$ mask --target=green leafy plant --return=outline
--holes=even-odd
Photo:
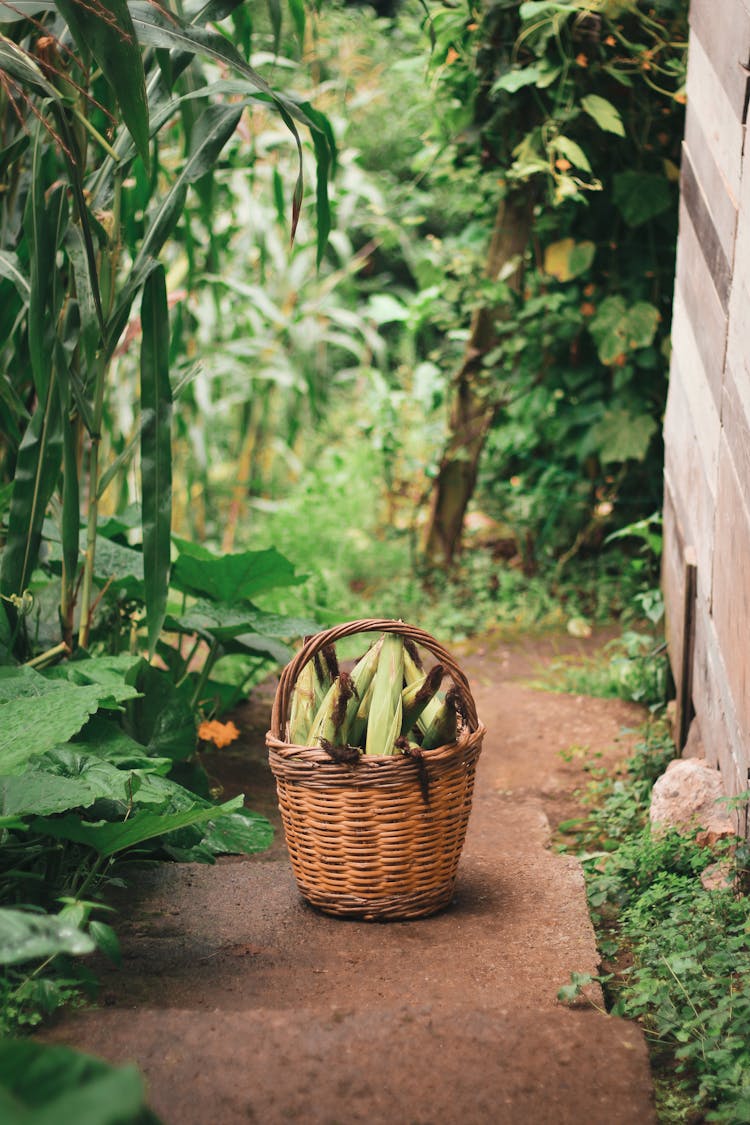
[[[673,830],[654,835],[647,823],[650,790],[674,748],[657,725],[637,748],[624,777],[597,779],[588,791],[589,816],[563,829],[575,833],[586,876],[587,892],[602,954],[602,982],[613,1013],[636,1019],[644,1026],[652,1051],[659,1120],[672,1125],[699,1109],[709,1121],[737,1123],[746,1117],[750,1101],[748,1038],[750,1031],[750,946],[745,874],[746,850],[741,842],[708,848]],[[585,981],[577,973],[561,991],[561,1000],[577,999]],[[708,868],[720,865],[724,885],[709,890],[701,880]]]

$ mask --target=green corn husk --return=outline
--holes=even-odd
[[[289,728],[289,741],[296,745],[308,745],[308,738],[318,709],[318,705],[316,696],[318,683],[318,679],[313,663],[309,662],[302,669],[297,679],[292,696],[290,709]]]
[[[339,666],[334,644],[330,644],[323,647],[321,651],[315,654],[312,661],[315,674],[315,703],[316,711],[320,708],[327,693],[339,675]]]
[[[402,696],[403,715],[402,720],[402,734],[408,734],[417,722],[427,706],[437,693],[444,675],[444,667],[438,663],[426,674],[403,689]]]
[[[312,746],[325,741],[335,746],[346,742],[344,731],[348,706],[351,700],[356,698],[352,677],[347,672],[341,672],[331,686],[324,699],[315,717],[308,739],[308,745]]]
[[[373,686],[372,681],[360,702],[355,716],[350,725],[348,735],[348,742],[352,745],[358,746],[364,749],[368,717],[372,698]]]
[[[458,695],[455,689],[451,689],[446,694],[443,700],[439,703],[436,713],[425,729],[422,741],[422,749],[434,749],[441,746],[450,745],[456,742],[458,729]],[[426,716],[423,712],[422,720]]]
[[[367,726],[365,753],[372,756],[385,756],[393,753],[395,741],[400,736],[402,716],[402,701],[401,696],[404,674],[404,647],[402,638],[395,634],[386,634],[383,639],[373,683],[373,689]]]
[[[404,676],[406,687],[422,679],[424,672],[416,647],[411,643],[404,647]]]

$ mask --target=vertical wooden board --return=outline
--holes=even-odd
[[[683,155],[681,173],[681,199],[689,216],[696,238],[715,288],[723,311],[728,311],[731,276],[731,264],[722,244],[708,200],[697,178],[687,147],[683,145]]]
[[[702,365],[711,387],[717,411],[720,406],[723,370],[728,320],[727,315],[722,306],[702,252],[699,240],[684,203],[681,203],[677,259],[675,293],[683,300]],[[672,336],[674,344],[680,343],[673,327]]]
[[[706,475],[706,471],[688,403],[679,375],[675,378],[675,367],[673,363],[664,427],[665,455],[665,474],[680,524],[684,533],[686,544],[693,545],[696,551],[698,570],[698,599],[710,604],[714,529],[714,496]]]
[[[726,93],[735,114],[741,119],[745,106],[748,76],[742,65],[750,63],[750,15],[740,0],[690,0],[690,24],[691,28],[690,51],[698,38]]]
[[[735,236],[737,223],[737,200],[730,190],[725,178],[719,168],[705,139],[698,116],[689,110],[686,116],[684,146],[688,150],[691,163],[696,177],[708,202],[720,241],[729,262],[733,260]]]
[[[750,516],[747,504],[748,481],[740,484],[727,441],[723,437],[719,465],[719,488],[716,513],[712,586],[712,612],[717,637],[726,670],[726,677],[738,720],[746,735],[750,736]]]
[[[697,445],[695,453],[704,463],[709,487],[715,497],[718,466],[720,426],[721,386],[717,391],[706,373],[701,352],[692,322],[679,289],[675,293],[671,336],[672,354],[670,377],[670,390],[673,382],[678,383],[686,398]],[[720,376],[714,368],[713,377],[714,381]]]
[[[735,200],[739,195],[743,141],[743,126],[741,114],[737,114],[719,78],[698,37],[690,35],[687,82],[687,101],[690,113],[697,116],[706,142]]]
[[[683,658],[685,569],[683,564],[685,540],[673,499],[669,480],[665,475],[663,515],[663,541],[661,567],[661,583],[665,607],[665,635],[671,670],[675,685],[679,685]]]
[[[738,477],[746,504],[750,507],[750,372],[743,370],[739,378],[735,373],[734,368],[728,357],[725,369],[724,390],[722,409],[722,432]],[[746,363],[750,362],[750,358],[746,350],[744,358]]]
[[[693,700],[708,763],[720,769],[725,790],[728,795],[735,796],[747,790],[747,753],[745,746],[747,731],[743,732],[737,718],[727,683],[726,670],[711,617],[706,607],[699,605],[697,614],[693,674]]]

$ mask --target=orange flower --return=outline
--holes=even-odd
[[[610,35],[605,38],[604,43],[609,46],[616,46],[616,41],[614,36]]]
[[[595,314],[596,310],[595,306],[589,302],[584,302],[580,307],[580,311],[583,316],[592,316]]]
[[[581,67],[586,67],[589,65],[589,61],[585,53],[581,52],[576,57],[575,62]]]
[[[198,729],[198,740],[211,742],[218,748],[223,748],[237,739],[240,733],[234,722],[223,723],[216,720],[202,721]]]
[[[446,55],[446,64],[450,65],[454,62],[460,57],[458,52],[454,47],[450,47]]]
[[[558,170],[563,171],[569,170],[572,166],[570,162],[566,159],[560,156],[555,162],[555,166]]]

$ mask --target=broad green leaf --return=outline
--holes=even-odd
[[[492,94],[502,91],[513,93],[526,86],[537,84],[543,73],[543,62],[537,62],[525,67],[517,67],[509,70],[496,80],[491,89]]]
[[[30,769],[18,776],[0,776],[0,814],[6,816],[51,815],[77,808],[87,808],[97,798],[91,794],[91,790],[75,780],[39,770]]]
[[[634,171],[626,171],[615,175],[613,182],[613,197],[615,205],[627,224],[634,228],[677,205],[676,192],[664,175]]]
[[[87,845],[106,858],[177,829],[191,825],[205,823],[215,818],[219,812],[230,813],[242,807],[243,799],[241,795],[215,808],[196,803],[192,808],[166,815],[148,812],[136,812],[128,819],[119,823],[100,822],[96,823],[87,823],[74,816],[52,819],[37,818],[32,822],[31,829],[56,838],[72,840]]]
[[[634,415],[622,408],[605,411],[601,420],[591,429],[586,444],[588,448],[596,451],[602,464],[620,463],[630,460],[643,461],[648,451],[651,439],[658,428],[658,422],[649,414]]]
[[[68,922],[54,916],[0,907],[0,965],[16,964],[32,960],[39,960],[62,953],[77,955],[85,954],[93,951],[95,947],[93,940],[86,934]]]
[[[305,578],[296,574],[293,564],[273,548],[256,551],[247,551],[221,556],[209,556],[205,550],[196,550],[184,541],[178,541],[180,552],[173,569],[173,586],[186,592],[210,597],[218,601],[230,603],[242,599],[250,599],[267,590],[301,584]]]
[[[184,760],[194,752],[196,740],[194,716],[190,701],[192,692],[191,686],[187,681],[181,688],[176,688],[169,674],[158,669],[152,665],[143,663],[137,683],[142,696],[133,706],[129,721],[129,732],[141,743],[147,747],[148,753],[176,760]]]
[[[52,668],[44,673],[44,679],[56,681],[62,679],[80,685],[98,684],[103,686],[116,685],[123,683],[135,684],[138,673],[143,663],[143,656],[126,652],[111,656],[92,656],[76,657]]]
[[[238,602],[224,603],[200,598],[181,615],[167,614],[166,627],[180,632],[208,634],[220,640],[231,638],[250,631],[264,636],[289,639],[314,633],[317,627],[311,620],[291,618],[262,611],[238,598]]]
[[[599,357],[603,364],[612,364],[622,356],[637,349],[647,347],[652,343],[660,318],[660,313],[656,307],[647,302],[638,302],[629,308],[622,296],[614,296],[604,300],[590,326],[590,332],[596,344]]]
[[[16,666],[0,667],[0,705],[4,704],[11,700],[27,698],[41,698],[52,692],[61,691],[61,684],[26,666]]]
[[[216,854],[253,854],[267,849],[273,843],[273,827],[265,817],[240,807],[234,812],[225,814],[216,818],[201,842]]]
[[[570,161],[573,165],[586,171],[591,172],[591,166],[587,156],[579,144],[570,138],[565,136],[557,136],[553,143],[553,147],[564,157]]]
[[[138,693],[131,685],[79,686],[70,684],[54,694],[55,707],[41,707],[31,698],[14,699],[4,704],[0,710],[2,721],[0,728],[0,774],[16,774],[22,771],[31,760],[50,750],[59,743],[65,743],[82,728],[91,715],[101,707],[111,708],[126,700],[135,698]]]
[[[581,106],[587,114],[592,117],[602,130],[624,137],[625,129],[619,111],[606,99],[594,93],[581,98]]]
[[[79,47],[89,50],[99,65],[117,100],[124,120],[145,166],[149,169],[149,115],[142,55],[126,0],[108,0],[105,7],[82,0],[59,0],[57,5]]]
[[[546,247],[544,255],[544,272],[564,283],[586,272],[593,262],[596,250],[595,243],[588,241],[577,243],[571,238],[566,238],[550,244]]]
[[[135,1065],[115,1069],[100,1059],[89,1056],[67,1047],[22,1040],[5,1039],[0,1045],[0,1092],[13,1101],[4,1120],[9,1125],[134,1125],[159,1125],[159,1121],[146,1107],[142,1081]]]
[[[93,939],[97,948],[117,966],[121,966],[122,962],[120,943],[115,931],[109,924],[96,920],[91,920],[88,925],[88,932]]]
[[[122,769],[135,769],[163,776],[168,774],[172,765],[172,758],[152,756],[146,747],[129,736],[117,722],[101,713],[96,713],[75,737],[75,741],[70,744],[70,749],[85,751],[86,754],[102,759]]]
[[[170,569],[172,500],[171,439],[172,398],[169,374],[170,327],[164,267],[159,266],[149,277],[144,287],[141,311],[142,333],[141,368],[141,463],[144,580],[149,654],[153,656],[166,611]]]

